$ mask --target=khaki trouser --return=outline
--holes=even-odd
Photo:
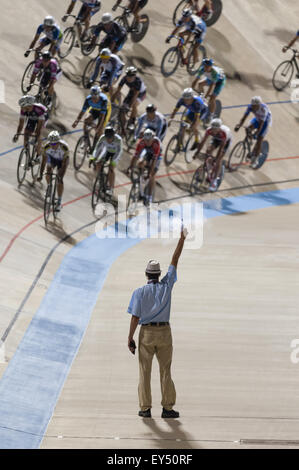
[[[138,389],[140,409],[144,411],[152,407],[151,384],[151,377],[152,361],[155,354],[156,354],[160,370],[160,378],[162,398],[161,405],[167,410],[171,410],[175,403],[176,397],[176,393],[174,384],[171,378],[171,373],[172,351],[173,351],[171,329],[169,325],[163,326],[141,326],[139,336],[139,384]]]

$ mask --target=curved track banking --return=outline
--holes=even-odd
[[[159,387],[155,367],[153,371],[154,419],[147,423],[137,418],[137,368],[125,347],[129,319],[124,314],[133,288],[143,282],[144,263],[155,255],[166,266],[175,241],[144,240],[125,249],[125,244],[99,267],[93,256],[98,248],[93,247],[95,219],[91,221],[90,196],[93,175],[86,169],[74,174],[71,165],[65,179],[64,208],[57,225],[45,230],[42,219],[42,198],[44,186],[16,188],[15,170],[19,146],[0,154],[0,191],[1,197],[0,218],[0,335],[6,359],[0,366],[0,404],[10,399],[10,408],[4,406],[0,421],[0,449],[15,443],[16,435],[21,432],[18,447],[65,448],[187,448],[289,447],[296,446],[299,429],[297,411],[299,404],[294,392],[298,386],[296,366],[290,362],[290,343],[298,330],[298,292],[297,201],[298,173],[298,138],[294,131],[298,125],[298,104],[290,101],[290,89],[285,93],[274,92],[271,83],[272,71],[286,55],[280,53],[282,44],[286,43],[297,28],[298,3],[291,0],[287,11],[279,0],[269,2],[224,0],[224,12],[218,23],[207,31],[207,52],[227,71],[228,82],[221,96],[224,122],[232,128],[239,119],[251,96],[259,94],[272,106],[273,126],[269,134],[270,158],[261,170],[255,172],[244,166],[236,173],[227,173],[219,192],[205,195],[201,199],[214,215],[226,215],[205,221],[204,246],[196,252],[187,249],[183,254],[173,304],[173,330],[175,338],[174,374],[178,392],[178,405],[182,418],[174,423],[161,422],[155,409],[159,407]],[[35,0],[17,1],[8,6],[0,21],[4,39],[4,52],[0,62],[0,69],[6,80],[6,104],[0,104],[4,125],[0,123],[1,147],[8,148],[16,126],[17,114],[16,103],[20,94],[16,84],[27,63],[22,54],[32,38],[34,28],[46,14],[52,13],[59,19],[65,11],[65,2],[49,0],[37,5]],[[151,0],[146,8],[151,20],[151,29],[141,44],[127,43],[121,53],[126,63],[136,65],[148,87],[147,102],[159,103],[159,109],[166,114],[171,111],[182,89],[190,85],[190,79],[182,69],[166,81],[160,74],[160,61],[166,47],[164,39],[172,28],[171,15],[177,0],[170,0],[162,5],[156,0]],[[65,74],[57,86],[60,105],[52,125],[64,131],[73,150],[77,134],[70,127],[86,93],[78,84],[78,77],[86,61],[77,50],[63,64]],[[186,169],[183,159],[178,159],[169,169],[162,165],[157,180],[157,199],[163,202],[182,204],[191,202],[187,189],[195,164]],[[14,397],[7,382],[30,386],[27,376],[16,372],[19,358],[26,356],[27,366],[32,358],[38,394],[42,382],[51,396],[51,409],[45,421],[43,413],[49,396],[44,396],[35,413],[30,397]],[[72,313],[79,320],[85,297],[70,273],[69,259],[81,262],[83,288],[90,294],[87,279],[91,276],[95,287],[91,307],[84,312],[85,325],[72,329]],[[117,174],[116,195],[126,193],[130,183],[122,171],[127,165],[130,156],[125,154]],[[49,332],[58,329],[65,348],[56,354]],[[77,300],[76,313],[55,303],[69,300],[66,293]],[[53,390],[54,379],[60,373],[60,389]],[[63,283],[65,289],[58,298],[53,292]],[[31,331],[44,337],[44,343],[39,345]],[[110,10],[111,2],[103,0],[102,12]],[[39,360],[50,360],[43,373]],[[260,201],[253,211],[248,205],[248,201]],[[18,37],[13,33],[17,22],[19,26]],[[128,272],[124,266],[136,267]],[[234,134],[235,142],[242,136]],[[102,283],[94,273],[97,269]],[[17,413],[12,411],[18,402]]]

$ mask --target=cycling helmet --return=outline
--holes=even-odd
[[[47,16],[44,20],[44,26],[54,26],[55,24],[55,19],[51,16]]]
[[[49,60],[51,60],[51,56],[52,57],[50,52],[48,51],[46,51],[42,53],[42,59]]]
[[[60,136],[59,132],[54,130],[55,131],[51,131],[48,136],[48,142],[53,143],[58,143],[60,140]]]
[[[96,86],[92,86],[90,90],[90,94],[93,96],[99,96],[101,92],[101,88],[99,86],[95,85]]]
[[[29,95],[24,95],[19,101],[18,103],[21,108],[23,107],[32,106],[35,104],[36,100],[37,99],[33,96]]]
[[[214,63],[214,61],[215,60],[206,58],[202,60],[204,61],[202,62],[204,66],[212,66]]]
[[[220,128],[222,124],[222,120],[218,118],[214,118],[214,120],[213,118],[210,124],[211,128],[215,129],[219,129]]]
[[[155,135],[155,134],[152,130],[148,128],[148,129],[145,130],[143,136],[144,139],[147,140],[151,140]]]
[[[260,96],[254,96],[251,100],[251,105],[257,105],[262,103],[262,100]]]
[[[102,23],[105,24],[110,23],[112,21],[112,17],[111,13],[104,13],[102,17]]]
[[[135,67],[131,66],[126,68],[126,72],[125,72],[127,76],[135,76],[137,73],[137,69]]]
[[[110,138],[114,137],[115,135],[115,131],[113,127],[109,126],[110,127],[106,127],[104,132],[105,136],[105,137]]]
[[[157,109],[157,107],[153,104],[148,104],[146,108],[146,112],[155,112]]]
[[[185,99],[193,98],[194,96],[194,90],[191,88],[188,88],[184,89],[184,90],[182,94],[182,98]]]
[[[111,50],[109,48],[105,48],[101,50],[100,54],[100,58],[103,59],[109,59],[111,56]]]
[[[188,8],[185,8],[182,12],[182,16],[183,18],[187,18],[191,16],[193,12],[192,13],[192,9]]]

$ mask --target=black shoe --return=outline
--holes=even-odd
[[[140,417],[147,418],[151,418],[151,410],[150,408],[144,411],[140,410],[138,414]]]
[[[167,410],[164,408],[163,408],[161,416],[163,418],[179,418],[179,412],[178,412],[174,410]]]

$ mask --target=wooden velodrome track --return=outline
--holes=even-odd
[[[129,316],[126,311],[133,290],[144,283],[144,268],[149,258],[158,258],[166,272],[176,241],[153,239],[141,241],[106,242],[95,237],[95,219],[89,206],[93,175],[86,165],[77,175],[70,164],[65,180],[64,208],[57,223],[46,230],[42,216],[44,185],[31,186],[28,182],[17,188],[16,167],[19,152],[11,141],[17,126],[21,76],[28,61],[23,55],[31,41],[36,27],[48,13],[54,15],[60,23],[69,1],[16,1],[7,5],[1,16],[2,46],[0,68],[5,87],[5,102],[1,103],[0,189],[1,193],[0,265],[0,448],[96,448],[157,448],[295,448],[299,443],[298,364],[293,360],[291,342],[298,337],[298,210],[299,194],[298,105],[290,102],[291,89],[278,94],[271,85],[273,70],[284,59],[281,49],[298,30],[299,2],[276,0],[225,0],[222,18],[207,32],[206,45],[208,52],[227,73],[228,82],[221,96],[224,122],[233,129],[253,95],[261,95],[271,108],[274,122],[269,134],[270,157],[263,168],[255,172],[245,166],[238,172],[226,175],[220,192],[196,199],[207,204],[201,249],[185,249],[179,264],[177,284],[174,289],[171,316],[174,341],[173,376],[177,390],[177,405],[181,418],[173,421],[161,420],[160,393],[157,363],[153,368],[153,420],[142,420],[137,415],[138,361],[127,351]],[[182,89],[191,85],[191,79],[182,68],[167,80],[160,75],[160,62],[166,48],[165,39],[172,29],[171,16],[177,1],[150,0],[145,10],[150,17],[151,27],[141,44],[133,44],[129,39],[121,54],[127,64],[135,64],[149,88],[146,103],[155,102],[163,113],[170,113]],[[80,84],[80,74],[88,60],[76,49],[63,63],[64,75],[57,86],[59,107],[51,125],[68,132],[86,94]],[[195,166],[189,166],[180,158],[168,169],[161,165],[157,190],[157,200],[182,204],[190,202],[188,188]],[[122,171],[130,160],[125,153],[117,173],[117,193],[129,194],[129,181]],[[66,136],[72,150],[80,133]],[[101,12],[110,11],[113,1],[103,0]],[[241,136],[241,131],[233,136],[235,143]]]

